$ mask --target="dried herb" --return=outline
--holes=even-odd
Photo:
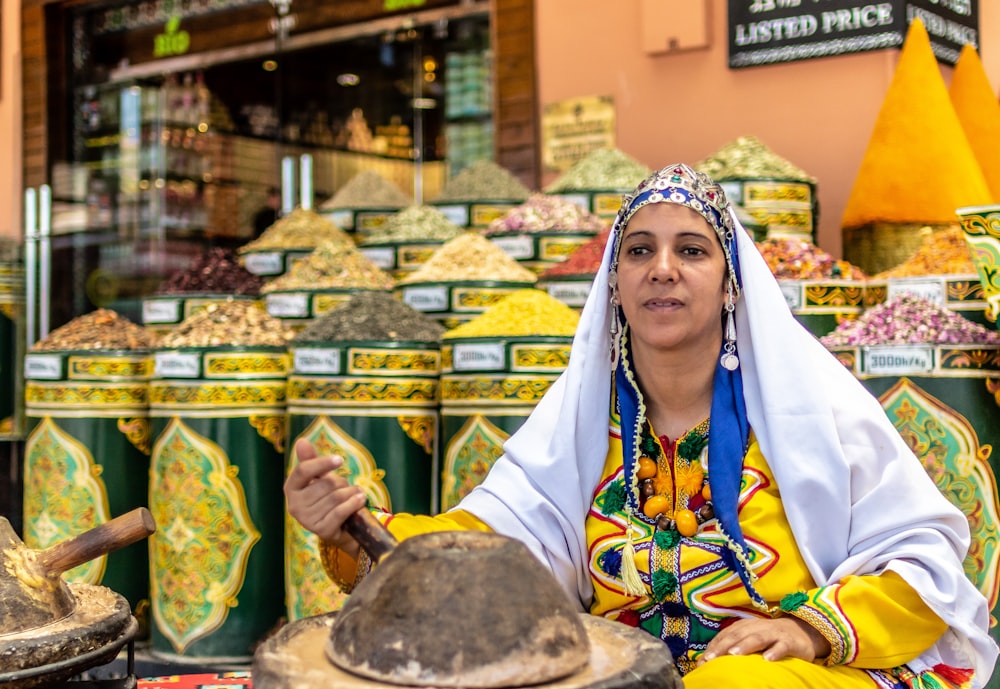
[[[215,246],[206,253],[196,257],[188,269],[173,274],[159,286],[156,293],[162,295],[201,293],[243,295],[257,296],[265,279],[248,271],[241,264],[233,251]]]
[[[445,329],[437,321],[410,307],[388,292],[365,291],[357,293],[344,303],[321,316],[294,337],[293,343],[305,342],[369,341],[376,342],[439,342]]]
[[[72,350],[124,350],[145,349],[151,346],[154,338],[147,330],[110,309],[100,309],[76,318],[54,330],[43,340],[32,345],[32,351]]]

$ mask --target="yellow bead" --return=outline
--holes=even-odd
[[[685,509],[678,511],[675,515],[676,526],[679,533],[683,536],[690,537],[696,534],[698,530],[698,523],[694,512]]]
[[[659,515],[665,513],[669,506],[669,501],[664,495],[654,495],[648,498],[643,506],[643,511],[646,516],[650,518],[655,518]]]
[[[702,489],[701,494],[703,498],[707,501],[711,501],[711,491],[709,483],[705,483]]]
[[[658,471],[657,465],[654,461],[647,457],[640,457],[638,465],[637,476],[638,480],[642,480],[654,477]]]

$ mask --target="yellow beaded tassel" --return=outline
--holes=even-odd
[[[629,515],[628,523],[626,527],[627,533],[627,540],[622,552],[621,571],[621,576],[626,594],[634,596],[642,596],[646,595],[646,590],[635,563],[635,551],[632,539],[632,534],[631,515]]]

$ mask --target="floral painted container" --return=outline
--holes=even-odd
[[[969,247],[987,307],[984,312],[986,321],[1000,329],[1000,205],[961,208],[957,210],[965,236],[966,243]]]
[[[502,453],[502,445],[522,424],[551,385],[566,368],[569,358],[571,337],[498,337],[445,340],[442,346],[441,392],[442,460],[440,499],[441,512],[452,508],[482,480]]]
[[[286,429],[286,391],[290,357],[283,346],[248,346],[238,347],[196,347],[154,350],[154,368],[149,388],[153,440],[149,485],[149,508],[159,528],[149,539],[152,616],[151,654],[178,663],[249,662],[256,644],[277,624],[284,612],[282,596],[275,593],[282,576],[284,502],[282,490]]]
[[[346,460],[342,471],[352,484],[363,488],[371,505],[398,512],[433,514],[437,510],[438,439],[439,435],[438,380],[440,369],[440,349],[436,343],[395,341],[391,342],[325,342],[292,343],[292,371],[288,379],[288,418],[289,426],[288,471],[298,463],[294,445],[300,439],[308,440],[321,454],[341,454]],[[285,570],[287,619],[295,620],[339,609],[344,596],[333,586],[320,563],[318,539],[290,517],[285,518]]]
[[[997,483],[1000,460],[996,450],[1000,445],[1000,344],[937,345],[927,344],[908,344],[852,347],[830,347],[833,353],[879,400],[892,422],[922,463],[938,487],[967,517],[972,535],[971,545],[964,561],[965,572],[989,602],[992,620],[990,632],[994,639],[1000,640],[996,619],[1000,613],[1000,505]]]
[[[23,519],[25,544],[31,549],[44,549],[146,504],[151,446],[151,431],[148,413],[148,381],[151,370],[149,351],[65,350],[26,353],[24,360],[26,430],[24,460]],[[103,585],[125,596],[144,629],[147,625],[149,612],[149,572],[147,544],[143,541],[91,560],[63,574],[67,582]]]

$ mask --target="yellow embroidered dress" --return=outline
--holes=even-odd
[[[609,448],[604,470],[586,525],[590,570],[595,592],[589,612],[643,628],[668,643],[682,674],[691,672],[708,643],[721,628],[738,617],[792,614],[810,622],[831,643],[832,651],[823,668],[799,661],[790,664],[788,681],[843,687],[960,687],[968,677],[949,668],[916,677],[900,666],[932,644],[947,627],[900,577],[890,571],[880,576],[849,577],[836,585],[817,588],[799,552],[783,511],[779,490],[754,438],[744,460],[738,513],[756,581],[755,586],[771,608],[769,613],[756,608],[730,563],[732,557],[712,518],[706,474],[708,422],[701,424],[676,442],[646,434],[642,454],[656,463],[657,474],[648,481],[654,486],[643,499],[644,504],[656,496],[666,497],[668,521],[657,526],[657,515],[637,514],[631,518],[636,567],[647,591],[642,597],[627,594],[620,575],[629,516],[625,509],[625,486],[620,429],[617,418],[610,419]],[[710,686],[719,679],[708,669],[726,664],[712,661],[684,679],[687,686]],[[684,510],[699,514],[696,534],[683,537],[670,521]],[[777,671],[785,661],[769,663],[762,660],[760,671]]]

